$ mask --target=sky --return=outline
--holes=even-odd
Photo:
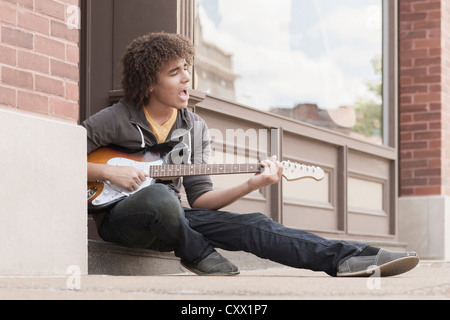
[[[272,107],[293,107],[299,103],[317,103],[321,109],[334,109],[341,106],[354,104],[358,97],[367,94],[366,81],[375,79],[371,59],[381,54],[382,43],[381,16],[381,0],[200,0],[198,12],[203,28],[203,36],[206,41],[213,43],[226,52],[233,54],[233,71],[240,76],[235,83],[237,102],[267,110]]]

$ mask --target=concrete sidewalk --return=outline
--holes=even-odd
[[[154,276],[104,276],[100,275],[56,277],[0,277],[0,299],[139,299],[162,300],[278,300],[301,299],[423,299],[450,299],[450,262],[421,262],[415,269],[408,273],[393,278],[332,278],[325,274],[285,267],[260,270],[245,270],[237,277],[199,277],[190,273]]]

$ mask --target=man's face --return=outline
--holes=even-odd
[[[178,109],[182,109],[186,107],[189,99],[188,91],[191,78],[188,65],[185,59],[178,59],[166,64],[158,76],[158,81],[151,87],[150,104],[155,103],[169,107],[172,107]]]

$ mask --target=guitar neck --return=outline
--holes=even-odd
[[[188,165],[182,164],[184,165],[166,165],[150,166],[149,172],[149,176],[153,178],[164,178],[171,177],[190,176],[211,175],[234,174],[256,173],[260,173],[263,169],[257,164],[196,164]]]
[[[230,174],[260,173],[264,171],[264,168],[258,164],[195,164],[163,165],[161,154],[157,149],[154,153],[149,151],[134,153],[127,153],[118,151],[112,148],[100,148],[88,155],[88,162],[103,164],[120,165],[134,165],[129,163],[123,164],[123,159],[136,163],[146,164],[141,169],[149,172],[149,177],[154,178],[172,178],[186,176],[215,175]],[[312,178],[318,181],[322,180],[325,176],[325,172],[320,167],[310,166],[288,161],[282,161],[283,173],[284,178],[289,181],[293,181],[305,178]]]

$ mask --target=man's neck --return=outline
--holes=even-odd
[[[143,106],[147,112],[148,114],[157,124],[162,125],[166,123],[170,118],[176,110],[172,107],[166,106],[161,106],[150,103],[144,106]]]

